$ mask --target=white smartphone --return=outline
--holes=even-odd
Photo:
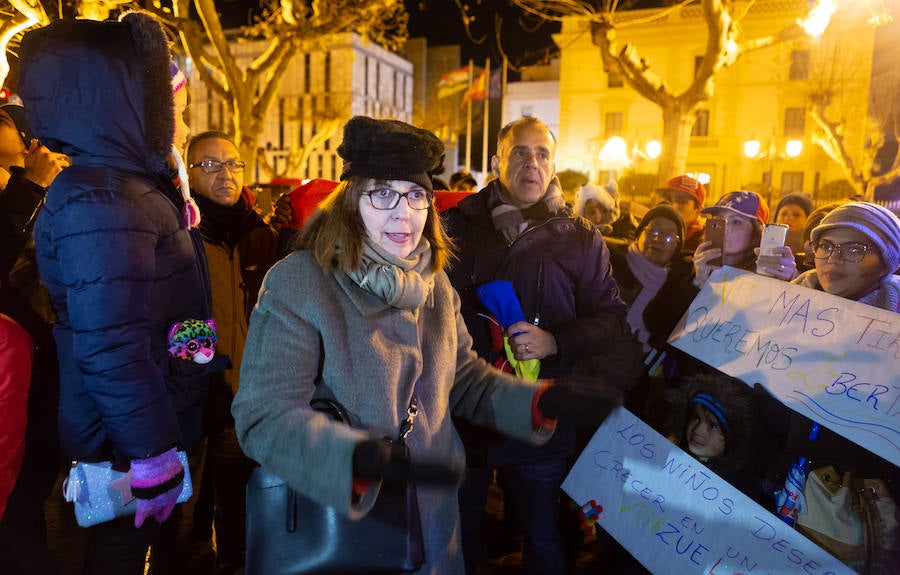
[[[771,223],[764,226],[760,244],[760,255],[769,256],[777,256],[781,255],[781,249],[785,244],[788,230],[788,226],[784,224],[777,224]]]

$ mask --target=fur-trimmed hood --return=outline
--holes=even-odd
[[[174,102],[170,85],[170,55],[166,37],[159,23],[146,13],[128,13],[119,21],[60,20],[25,34],[21,43],[19,93],[23,100],[29,122],[37,138],[51,149],[69,155],[75,165],[103,165],[138,172],[164,173],[174,134]]]
[[[689,402],[697,393],[708,393],[723,406],[729,429],[726,439],[725,453],[720,459],[734,467],[743,467],[755,460],[754,442],[758,440],[760,431],[757,400],[753,389],[741,381],[723,374],[700,374],[683,379],[681,387],[668,391],[666,397],[670,405],[668,430],[675,437],[677,445],[688,451],[685,430],[692,407]]]

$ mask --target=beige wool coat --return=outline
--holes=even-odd
[[[362,505],[351,507],[352,455],[356,444],[367,436],[367,432],[338,424],[308,407],[313,397],[335,398],[350,412],[354,422],[375,437],[396,436],[417,380],[420,411],[408,441],[413,459],[434,460],[464,466],[464,448],[450,418],[454,414],[520,439],[533,439],[531,404],[537,386],[497,371],[476,356],[460,312],[459,298],[443,271],[435,276],[433,290],[422,307],[411,311],[392,308],[341,273],[325,273],[307,251],[295,252],[274,266],[264,281],[257,307],[252,316],[240,374],[241,386],[231,409],[244,452],[307,497],[356,517],[366,514],[378,490],[370,489]],[[421,486],[417,487],[427,562],[420,572],[445,575],[464,572],[459,541],[457,489]]]

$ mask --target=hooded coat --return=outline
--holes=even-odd
[[[64,452],[73,459],[95,461],[113,458],[120,462],[154,456],[176,445],[187,449],[202,437],[202,411],[208,388],[207,368],[184,360],[169,360],[166,334],[174,321],[209,318],[209,287],[201,239],[186,228],[182,218],[183,200],[168,174],[167,161],[174,134],[174,104],[170,83],[169,55],[165,35],[157,22],[147,15],[129,14],[119,22],[61,20],[26,34],[21,43],[19,88],[35,135],[51,150],[67,154],[73,161],[52,183],[34,229],[38,264],[59,318],[54,330],[61,364],[60,433]]]
[[[742,492],[767,508],[771,506],[771,500],[764,491],[760,470],[761,446],[761,425],[758,402],[753,389],[739,380],[719,373],[711,374],[699,374],[683,379],[681,387],[667,391],[668,409],[668,429],[670,436],[679,447],[690,453],[689,439],[684,432],[693,415],[693,405],[690,400],[699,393],[709,394],[722,405],[729,429],[726,435],[725,451],[721,456],[708,459],[705,465]]]

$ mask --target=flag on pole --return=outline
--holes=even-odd
[[[466,89],[468,84],[468,65],[458,69],[447,72],[441,75],[438,85],[438,98],[445,98],[462,91]]]
[[[462,98],[461,107],[466,105],[469,100],[481,100],[485,98],[487,94],[487,69],[484,69],[475,80],[472,85],[465,93]]]

